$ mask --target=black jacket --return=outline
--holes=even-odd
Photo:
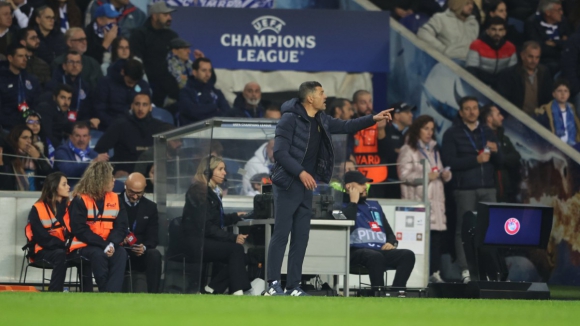
[[[102,45],[104,39],[98,36],[94,29],[95,19],[86,26],[84,30],[87,38],[87,50],[84,55],[90,56],[96,60],[99,64],[103,64],[103,58],[104,54],[107,50]]]
[[[54,100],[49,100],[38,105],[37,111],[42,117],[42,130],[47,137],[49,137],[50,141],[57,147],[71,134],[73,125],[74,123],[68,119],[68,112],[61,112]]]
[[[520,161],[521,157],[510,140],[505,134],[505,132],[502,126],[495,131],[495,134],[503,156],[503,164],[500,165],[500,169],[496,173],[496,178],[497,201],[500,202],[505,202],[512,203],[516,202],[516,197],[519,191],[520,173],[519,169],[521,164]]]
[[[242,94],[240,92],[235,99],[233,104],[233,108],[230,113],[230,116],[234,117],[249,118],[262,118],[264,115],[265,109],[262,101],[260,101],[255,109],[250,109],[246,108],[246,102]]]
[[[60,239],[49,234],[48,230],[44,228],[40,220],[38,212],[34,205],[28,215],[28,222],[30,223],[33,235],[33,241],[39,245],[45,250],[65,249],[65,241],[60,240]],[[66,212],[68,204],[68,201],[63,201],[57,204],[57,209],[55,217],[58,221],[64,228],[65,224],[63,218]],[[47,206],[52,212],[52,209],[48,203]]]
[[[310,122],[306,110],[296,97],[284,103],[281,108],[282,116],[277,125],[275,132],[274,156],[276,163],[271,173],[272,182],[276,185],[285,189],[289,188],[294,180],[304,170],[302,163],[306,154],[310,132]],[[372,115],[346,121],[333,118],[321,111],[315,115],[319,125],[323,127],[324,132],[321,138],[316,167],[316,174],[312,177],[325,183],[330,182],[334,165],[334,150],[330,134],[351,134],[376,124]]]
[[[55,58],[65,53],[67,48],[63,33],[61,33],[59,26],[55,25],[53,29],[46,37],[40,32],[39,27],[35,28],[37,32],[38,36],[40,40],[40,44],[38,48],[35,52],[35,55],[43,60],[48,64],[51,64]]]
[[[104,240],[92,231],[87,223],[87,216],[88,210],[83,200],[79,197],[76,197],[70,202],[69,209],[71,233],[81,241],[91,246],[96,246],[105,249],[110,243],[114,244],[115,248],[119,247],[124,240],[127,233],[128,223],[126,211],[123,205],[119,205],[120,210],[118,215],[113,223],[113,228],[110,232],[108,239]],[[96,200],[96,206],[99,211],[103,211],[104,200]]]
[[[226,116],[230,114],[231,109],[222,92],[215,88],[211,80],[207,83],[203,83],[195,78],[194,76],[190,76],[184,88],[180,90],[178,103],[179,119],[182,126],[190,124],[207,119],[220,116]]]
[[[560,63],[560,54],[563,50],[567,42],[562,37],[569,37],[572,31],[565,17],[563,17],[562,22],[557,24],[560,37],[560,40],[555,40],[556,46],[548,46],[545,42],[550,39],[541,24],[541,18],[537,15],[533,15],[525,21],[525,39],[535,41],[539,43],[541,47],[541,57],[540,62],[543,63],[554,62]]]
[[[525,87],[523,74],[525,73],[523,67],[519,64],[503,70],[498,76],[495,90],[501,95],[517,107],[521,109],[523,108],[525,92]],[[538,106],[545,104],[552,100],[551,90],[552,88],[553,80],[547,68],[543,65],[539,65],[537,74],[538,86]]]
[[[21,86],[23,89],[24,99],[30,108],[34,110],[41,91],[38,79],[24,70],[17,75],[7,68],[4,69],[0,69],[0,124],[7,130],[8,130],[17,125],[25,122],[21,112],[18,111],[19,99],[19,90]]]
[[[132,115],[116,120],[98,141],[94,149],[98,153],[107,153],[110,149],[114,149],[114,155],[111,160],[112,163],[117,162],[136,161],[141,153],[145,151],[153,145],[153,135],[161,132],[167,130],[167,124],[159,120],[155,119],[150,115],[140,120]],[[115,171],[122,170],[129,173],[133,172],[134,167],[134,163],[125,163],[121,164],[115,164]]]
[[[575,96],[580,90],[580,29],[573,33],[566,44],[564,50],[561,54],[562,77],[568,80],[570,85],[570,91],[571,97]]]
[[[397,163],[399,153],[395,150],[399,150],[405,143],[405,137],[402,132],[396,126],[391,123],[386,126],[386,137],[383,139],[379,139],[378,142],[379,155],[383,164],[386,163],[390,164],[393,163]],[[388,174],[387,178],[394,180],[399,180],[398,176],[397,167],[396,165],[389,165],[388,168]],[[376,182],[380,182],[380,180],[373,180]]]
[[[62,66],[58,66],[53,73],[51,81],[46,84],[45,91],[50,91],[50,94],[41,96],[44,98],[52,98],[52,92],[61,84],[65,84],[71,86],[73,90],[70,107],[70,111],[77,111],[77,121],[88,120],[92,118],[97,118],[98,116],[93,107],[94,93],[89,82],[82,77],[82,72],[73,82],[71,76],[65,74]]]
[[[17,158],[7,155],[15,155],[16,151],[6,143],[4,143],[3,152],[3,166],[0,166],[0,183],[0,190],[18,190],[18,183],[14,175],[15,173],[13,166],[13,161]],[[36,165],[35,175],[40,177],[34,177],[36,191],[40,191],[44,183],[44,176],[46,176],[53,172],[52,166],[41,151],[41,155],[38,159],[34,160]]]
[[[478,151],[482,150],[487,142],[497,142],[497,138],[490,128],[482,124],[472,131],[464,124],[462,120],[458,119],[454,123],[444,134],[441,150],[442,159],[445,165],[450,167],[453,174],[453,181],[456,189],[461,190],[469,190],[495,187],[495,171],[503,162],[501,147],[498,143],[498,152],[492,154],[489,162],[481,164],[477,162]]]
[[[134,234],[137,239],[137,244],[143,244],[149,249],[154,249],[158,245],[159,221],[158,212],[156,203],[142,196],[137,205],[136,219],[132,222],[128,213],[128,216],[128,227]],[[125,198],[125,192],[122,192],[119,196],[119,204],[124,207],[127,212],[127,205]]]
[[[197,237],[201,236],[201,230],[204,230],[203,234],[205,238],[226,242],[236,242],[237,235],[227,231],[225,227],[236,223],[242,219],[235,213],[223,214],[223,228],[222,225],[221,216],[223,209],[222,203],[215,192],[205,184],[196,181],[190,187],[186,194],[186,202],[183,210],[182,221],[184,229],[186,233],[186,237]]]

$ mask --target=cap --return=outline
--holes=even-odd
[[[368,182],[373,182],[373,180],[371,179],[366,178],[360,171],[349,171],[345,173],[344,178],[344,183],[347,184],[354,182],[355,182],[359,184],[364,184]]]
[[[116,10],[115,9],[113,5],[109,3],[105,3],[96,9],[94,17],[96,18],[103,17],[112,18],[116,18],[120,16],[120,13]]]
[[[414,106],[412,106],[404,102],[399,102],[395,103],[390,107],[394,108],[393,114],[394,113],[398,113],[406,111],[412,111],[416,109],[416,107]]]
[[[191,47],[191,44],[185,40],[181,38],[177,37],[179,38],[175,38],[170,41],[170,48],[173,49],[187,48]]]
[[[176,9],[168,7],[164,1],[160,1],[155,3],[154,3],[149,6],[149,15],[153,14],[162,13],[170,13],[175,11]]]

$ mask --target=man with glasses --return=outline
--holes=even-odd
[[[87,37],[83,29],[76,27],[68,29],[65,35],[65,40],[69,51],[74,51],[80,54],[81,58],[82,68],[80,75],[83,81],[87,83],[91,91],[95,89],[98,81],[102,76],[102,71],[98,62],[93,58],[84,54],[87,50]],[[55,71],[60,66],[64,64],[67,59],[67,54],[66,53],[55,58],[51,65],[52,70]]]
[[[40,40],[36,31],[34,28],[29,27],[24,29],[19,30],[17,36],[19,43],[25,47],[27,52],[27,64],[26,71],[31,74],[35,75],[39,80],[42,87],[44,87],[46,83],[50,81],[51,77],[51,69],[47,62],[35,55],[40,45]]]
[[[35,20],[37,24],[35,29],[40,40],[40,44],[35,54],[49,64],[51,64],[55,58],[66,51],[66,45],[63,34],[61,33],[60,28],[54,26],[55,20],[55,15],[53,10],[47,6],[43,6],[35,10]]]
[[[146,182],[145,177],[140,173],[131,173],[125,182],[125,191],[119,195],[119,203],[126,208],[129,224],[129,230],[124,242],[131,261],[132,271],[145,272],[147,281],[147,287],[143,287],[141,283],[137,282],[133,288],[135,292],[139,292],[158,293],[162,268],[161,254],[156,248],[158,241],[158,233],[159,229],[157,205],[152,201],[144,197]]]

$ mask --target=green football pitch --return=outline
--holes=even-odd
[[[580,301],[544,301],[448,299],[308,297],[241,297],[208,295],[144,294],[56,293],[5,293],[0,293],[0,325],[63,325],[67,324],[107,326],[114,325],[275,325],[362,325],[366,326],[383,325],[469,325],[580,325]]]

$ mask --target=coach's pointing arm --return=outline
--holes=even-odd
[[[373,125],[377,122],[386,120],[388,124],[392,119],[390,112],[394,109],[390,108],[392,109],[385,110],[381,112],[376,115],[369,115],[361,117],[356,119],[346,120],[336,119],[329,116],[330,119],[329,124],[329,129],[328,131],[332,134],[352,134],[369,127]]]

